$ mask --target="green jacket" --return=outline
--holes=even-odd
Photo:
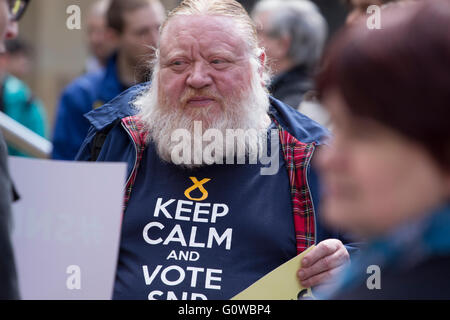
[[[20,123],[29,129],[43,137],[46,137],[46,114],[41,102],[35,99],[27,85],[20,80],[10,75],[6,75],[2,84],[2,97],[1,106],[4,113]],[[20,156],[27,156],[26,154],[15,148],[9,145],[8,146],[8,151],[9,155]]]

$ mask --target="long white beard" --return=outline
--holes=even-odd
[[[229,159],[233,159],[238,163],[244,163],[246,157],[255,158],[262,149],[262,144],[267,137],[267,130],[270,124],[270,119],[267,114],[270,103],[268,92],[260,82],[257,72],[253,71],[251,86],[246,90],[224,101],[220,111],[216,110],[217,106],[210,107],[190,108],[173,107],[168,98],[158,96],[158,76],[159,70],[155,68],[151,88],[134,102],[134,106],[139,110],[138,115],[149,133],[149,138],[154,142],[158,155],[162,160],[189,168],[192,168],[215,163],[229,163]],[[205,157],[205,152],[211,149],[211,143],[204,140],[204,133],[209,131],[223,135],[223,141],[213,141],[215,147],[211,157]],[[247,133],[246,138],[227,139],[227,133],[231,128],[235,133],[239,129]],[[180,140],[180,133],[186,133],[189,137]]]

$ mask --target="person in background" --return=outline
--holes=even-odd
[[[300,104],[305,93],[313,88],[313,77],[316,65],[320,58],[327,36],[327,24],[316,5],[308,0],[262,0],[257,3],[252,12],[252,17],[257,24],[258,36],[261,46],[265,48],[269,67],[274,76],[269,87],[269,92],[276,98],[296,109]]]
[[[90,72],[97,71],[105,67],[106,67],[108,59],[116,49],[116,40],[107,24],[107,11],[111,0],[98,0],[91,6],[87,20],[87,28],[88,46],[90,54],[91,54],[86,62],[86,72]]]
[[[7,62],[5,65],[7,72],[13,76],[23,81],[24,81],[29,74],[31,70],[32,66],[32,54],[33,54],[31,46],[24,40],[19,38],[14,39],[10,39],[5,42],[6,48],[6,52],[2,55],[6,57]]]
[[[87,73],[76,79],[65,88],[60,98],[54,129],[52,158],[62,160],[73,160],[88,132],[89,124],[88,120],[84,118],[84,114],[101,106],[134,84],[148,80],[151,70],[150,65],[145,61],[153,59],[154,49],[159,39],[158,30],[165,16],[165,11],[159,0],[112,0],[107,12],[108,27],[112,29],[117,45],[117,51],[109,58],[106,68],[100,71]]]
[[[10,236],[12,224],[11,217],[11,205],[13,189],[7,163],[7,150],[2,133],[0,132],[0,250],[1,254],[0,265],[0,300],[19,299],[19,293],[15,263],[13,251]],[[5,52],[5,47],[4,40],[16,37],[18,33],[18,26],[17,21],[21,18],[24,13],[29,1],[14,1],[0,0],[0,53]]]
[[[365,21],[355,22],[335,38],[324,59],[324,68],[318,78],[317,86],[323,103],[332,114],[335,136],[331,148],[321,150],[317,161],[325,187],[321,207],[327,224],[364,237],[368,243],[341,278],[333,293],[322,294],[322,298],[343,299],[450,299],[450,96],[450,3],[446,0],[430,0],[421,2],[403,2],[386,7],[382,12],[382,29],[370,30],[364,26]]]
[[[29,65],[28,56],[29,48],[23,41],[16,39],[6,40],[6,52],[0,55],[0,110],[10,117],[42,137],[46,137],[47,121],[46,113],[41,101],[35,98],[30,89],[23,81],[13,75],[12,72],[23,77],[28,74]],[[9,155],[18,156],[28,156],[27,154],[13,146],[8,145],[8,149]]]

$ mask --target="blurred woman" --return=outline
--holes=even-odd
[[[334,40],[326,54],[323,69],[317,80],[321,99],[332,115],[335,137],[331,147],[320,155],[319,162],[325,187],[322,208],[327,223],[365,238],[368,244],[359,257],[340,278],[340,282],[333,294],[321,297],[343,299],[407,299],[450,298],[450,31],[450,2],[446,0],[432,0],[422,2],[394,5],[382,11],[382,29],[370,30],[365,27],[365,21],[344,30]]]

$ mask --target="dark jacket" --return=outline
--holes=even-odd
[[[84,116],[84,114],[104,104],[112,99],[126,89],[119,81],[117,66],[117,55],[113,55],[110,59],[105,69],[95,72],[87,73],[76,79],[66,87],[61,96],[59,103],[53,138],[53,147],[52,158],[60,160],[74,160],[75,156],[87,134],[90,125]]]
[[[269,87],[269,91],[273,97],[296,109],[297,109],[303,99],[305,93],[313,88],[313,82],[310,76],[306,67],[302,66],[297,66],[289,70],[274,77]]]

